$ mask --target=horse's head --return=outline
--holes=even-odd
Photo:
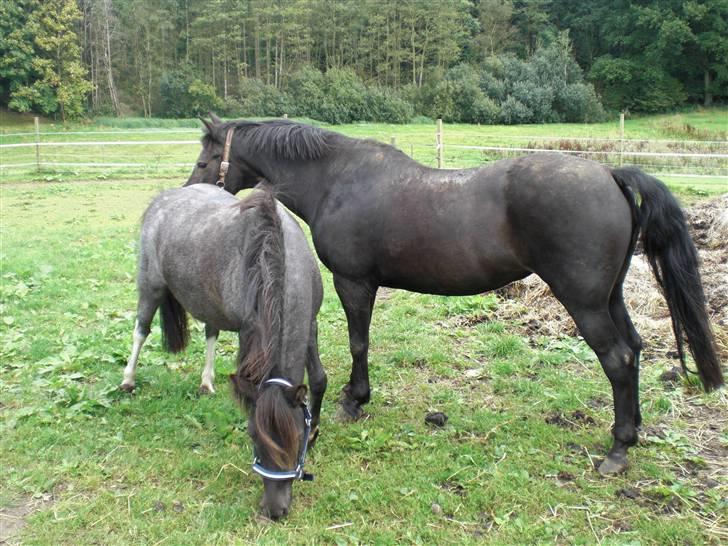
[[[292,485],[296,479],[306,479],[308,475],[303,472],[303,462],[306,453],[311,424],[311,418],[306,405],[306,395],[307,389],[305,385],[292,386],[285,380],[273,379],[263,383],[259,389],[245,382],[238,374],[231,374],[231,379],[235,393],[246,401],[250,409],[248,419],[248,432],[254,444],[255,459],[253,468],[263,479],[264,491],[260,506],[264,515],[274,520],[280,519],[288,514],[292,498]]]
[[[212,121],[200,118],[205,127],[202,142],[202,149],[192,172],[185,186],[201,183],[216,184],[221,178],[221,164],[223,160],[226,141],[229,133],[231,138],[228,161],[229,166],[224,176],[224,188],[231,193],[235,194],[245,188],[252,188],[261,181],[261,177],[244,161],[235,152],[234,126],[224,122],[211,113]]]

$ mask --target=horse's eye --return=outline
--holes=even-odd
[[[201,168],[205,168],[207,166],[207,162],[198,162],[197,165],[197,167]]]
[[[216,160],[221,158],[221,155],[219,154],[215,154],[215,155],[211,157],[213,158],[211,159]]]

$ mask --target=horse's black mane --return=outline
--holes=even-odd
[[[203,137],[203,144],[213,139],[217,142],[224,142],[226,132],[230,127],[235,130],[235,139],[241,139],[249,150],[272,152],[277,159],[290,160],[314,160],[322,158],[330,148],[332,140],[336,138],[338,134],[316,127],[287,120],[273,120],[257,122],[242,120],[223,122],[219,125],[215,135],[207,134]]]
[[[403,152],[380,142],[369,139],[354,139],[338,133],[310,125],[283,119],[277,119],[257,122],[244,120],[237,120],[220,123],[216,128],[215,134],[206,133],[203,137],[203,144],[208,144],[212,141],[223,144],[228,129],[233,128],[237,138],[248,150],[270,153],[277,159],[286,160],[316,160],[325,157],[331,149],[366,146],[379,149],[386,148],[407,157]]]

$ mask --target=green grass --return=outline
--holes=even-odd
[[[218,395],[205,398],[196,396],[204,355],[203,329],[196,325],[190,349],[179,355],[163,354],[156,325],[141,355],[136,396],[123,395],[116,389],[130,348],[135,304],[135,258],[140,214],[157,191],[180,181],[142,181],[1,185],[0,384],[0,467],[0,508],[39,503],[17,540],[27,544],[323,544],[530,544],[534,543],[681,544],[719,543],[726,527],[728,483],[706,486],[709,471],[701,461],[703,445],[691,429],[706,424],[683,417],[688,407],[724,423],[728,410],[724,394],[701,395],[689,384],[668,391],[656,377],[673,362],[646,359],[643,370],[643,407],[647,432],[642,445],[631,450],[631,467],[625,475],[603,480],[593,470],[592,459],[603,455],[610,444],[611,392],[597,362],[583,342],[572,338],[542,339],[536,346],[517,336],[515,325],[487,320],[499,302],[494,295],[449,299],[390,290],[377,301],[373,321],[370,372],[373,388],[369,419],[349,425],[336,419],[338,390],[348,378],[350,364],[345,319],[327,271],[322,270],[326,296],[319,316],[321,357],[330,379],[322,417],[322,435],[308,463],[317,481],[295,484],[291,517],[274,525],[255,515],[262,488],[249,466],[252,456],[243,416],[230,397],[224,378],[232,369],[236,347],[234,334],[222,334],[216,363]],[[545,422],[550,414],[570,416],[580,410],[596,422],[565,428]],[[450,417],[446,427],[435,431],[423,422],[426,412],[443,411]],[[640,489],[635,500],[618,493],[631,486]]]

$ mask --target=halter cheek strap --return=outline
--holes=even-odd
[[[220,166],[219,173],[219,177],[216,183],[217,187],[224,188],[225,184],[225,178],[229,168],[229,157],[231,144],[234,128],[230,127],[227,132],[223,151],[222,160]]]
[[[314,475],[304,472],[305,459],[308,447],[309,438],[311,430],[312,418],[308,407],[305,402],[302,406],[305,426],[304,433],[304,439],[299,454],[297,464],[295,469],[287,471],[283,471],[271,470],[263,467],[257,455],[254,456],[252,467],[253,471],[266,479],[276,481],[299,480],[308,481],[313,481]],[[289,388],[293,388],[293,384],[282,378],[271,378],[261,383],[260,388],[270,385],[276,385]]]

